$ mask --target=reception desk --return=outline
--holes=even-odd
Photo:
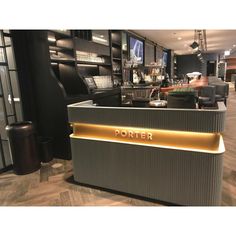
[[[224,145],[221,133],[224,129],[226,107],[223,102],[218,103],[218,109],[214,110],[154,108],[106,107],[97,106],[90,100],[68,106],[69,121],[73,127],[73,133],[70,137],[71,143],[74,178],[76,182],[136,195],[180,205],[221,205],[221,191],[223,164]]]

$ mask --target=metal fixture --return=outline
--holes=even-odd
[[[190,46],[194,51],[195,55],[196,53],[198,58],[203,64],[204,62],[204,60],[201,53],[207,51],[206,33],[206,30],[195,30],[194,33],[194,40],[192,44]]]
[[[191,49],[195,49],[198,48],[199,44],[195,41],[189,46],[193,48]]]

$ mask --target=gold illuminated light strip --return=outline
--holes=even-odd
[[[126,143],[140,145],[183,150],[195,151],[211,153],[222,153],[225,151],[222,137],[220,133],[203,133],[197,132],[175,131],[170,130],[150,129],[127,127],[114,126],[100,125],[81,123],[73,123],[73,134],[70,136],[73,138],[78,138],[94,140],[100,140],[112,142]]]

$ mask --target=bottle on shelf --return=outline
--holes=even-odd
[[[164,79],[162,80],[161,87],[166,87],[170,86],[170,81],[168,73],[165,73]]]

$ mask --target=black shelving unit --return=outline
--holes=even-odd
[[[123,84],[122,72],[123,70],[123,64],[122,45],[122,31],[120,30],[111,30],[110,33],[111,51],[112,72],[112,75],[114,83],[121,85]]]
[[[13,31],[17,64],[19,69],[19,81],[23,97],[22,97],[25,120],[31,120],[35,124],[37,132],[39,136],[52,138],[53,154],[54,158],[70,159],[70,141],[69,137],[71,130],[68,120],[67,113],[67,105],[69,104],[91,99],[96,103],[100,105],[119,106],[120,102],[120,89],[113,89],[97,93],[90,93],[82,77],[91,74],[94,75],[111,75],[110,47],[76,37],[73,30],[66,34],[55,31],[40,30],[18,31]],[[80,50],[85,52],[94,53],[105,58],[103,63],[83,61],[77,60],[76,50]],[[86,65],[91,65],[95,67],[86,67]]]
[[[119,42],[114,42],[113,40],[112,45],[114,47],[116,47],[120,48],[121,47],[121,43]]]
[[[71,58],[52,58],[51,56],[51,62],[62,63],[74,63],[75,61],[75,59]]]
[[[97,62],[83,61],[77,60],[76,63],[77,61],[77,65],[82,64],[90,65],[105,66],[111,66],[111,64],[109,63],[101,63]]]
[[[63,39],[66,38],[71,38],[71,30],[48,30],[48,31],[53,33],[54,34],[55,34],[57,40],[63,38]]]
[[[22,101],[25,120],[32,120],[36,126],[37,131],[40,136],[48,137],[52,137],[53,141],[53,153],[54,157],[65,159],[70,159],[70,142],[69,135],[71,130],[68,122],[67,111],[67,105],[69,104],[91,99],[97,104],[106,106],[120,106],[120,88],[115,88],[97,93],[89,90],[85,82],[84,77],[99,75],[109,75],[121,85],[123,84],[123,76],[124,72],[123,67],[124,61],[129,59],[128,31],[114,30],[109,30],[109,45],[93,41],[93,30],[70,30],[66,31],[50,30],[24,30],[26,31],[12,30],[17,66],[19,73],[19,82],[23,97]],[[78,58],[78,51],[89,54],[85,60],[83,57]],[[93,53],[98,58],[93,58]],[[107,39],[107,35],[103,39]]]
[[[54,73],[56,74],[58,78],[60,78],[59,71],[59,64],[61,63],[74,65],[75,61],[73,46],[74,46],[72,35],[72,31],[68,30],[67,31],[53,30],[49,30],[48,33],[48,40],[51,63]]]
[[[86,77],[95,76],[102,76],[106,75],[108,76],[112,76],[111,66],[112,68],[110,53],[110,44],[108,45],[99,44],[99,43],[91,41],[77,37],[74,38],[75,42],[75,59],[76,67],[78,74],[81,78]],[[87,60],[83,59],[83,54],[86,59]],[[82,31],[77,35],[81,35]],[[82,54],[82,59],[81,56],[81,52]]]

